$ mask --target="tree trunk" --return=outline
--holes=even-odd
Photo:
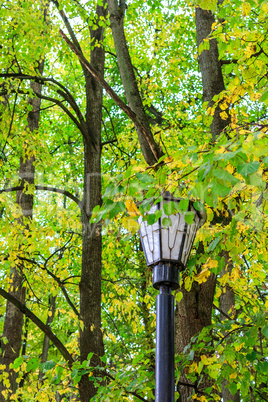
[[[222,292],[220,299],[220,309],[221,311],[220,318],[223,322],[226,318],[226,315],[230,315],[230,310],[234,309],[235,301],[235,295],[231,287],[227,283]],[[228,383],[228,379],[224,379],[222,382],[222,398],[223,402],[233,401],[234,402],[240,402],[240,393],[238,390],[233,396],[227,387]],[[228,252],[223,252],[223,257],[225,260],[225,266],[222,271],[220,275],[222,276],[226,274],[226,273],[231,274],[233,267],[233,263],[229,260],[229,256]]]
[[[0,401],[3,402],[6,400],[2,392],[7,395],[15,393],[18,385],[16,381],[17,374],[9,367],[19,355],[22,337],[23,317],[23,313],[14,306],[11,302],[7,301],[5,318],[4,322],[3,337],[7,340],[0,345],[2,350],[0,360],[1,364],[5,365],[5,374],[8,374],[9,384],[0,383]],[[9,293],[18,299],[21,303],[25,304],[25,297],[26,293],[24,284],[23,263],[19,265],[11,268],[10,278],[11,284]],[[32,220],[33,206],[33,195],[25,193],[23,189],[16,192],[16,203],[21,207],[21,216],[18,220],[23,230],[28,227],[27,221]],[[27,158],[21,157],[20,160],[19,174],[22,186],[34,184],[34,174],[35,170],[33,157]],[[28,101],[32,105],[32,109],[29,113],[27,119],[29,131],[33,132],[38,129],[40,104],[40,98],[33,98]],[[32,89],[37,93],[41,93],[41,85],[37,83],[31,83]],[[40,65],[40,73],[44,66]]]
[[[121,79],[123,84],[126,97],[129,106],[136,115],[139,121],[144,127],[150,137],[151,141],[154,145],[155,152],[153,153],[151,148],[144,136],[137,126],[136,128],[142,152],[147,164],[152,165],[156,163],[162,153],[153,138],[147,116],[144,109],[139,91],[129,53],[124,31],[124,15],[126,8],[125,1],[120,0],[120,7],[117,0],[108,0],[108,6],[112,31],[116,53]]]
[[[102,113],[102,88],[88,72],[84,70],[86,81],[87,107],[86,121],[88,130],[91,138],[94,138],[94,145],[84,141],[84,187],[82,220],[83,230],[82,267],[80,287],[80,313],[83,324],[80,333],[80,356],[81,362],[88,359],[88,353],[94,353],[91,362],[93,367],[101,364],[100,357],[104,355],[103,337],[101,327],[101,259],[102,249],[101,226],[92,224],[89,221],[94,207],[101,204],[101,135]],[[79,387],[81,402],[89,402],[96,394],[97,390],[94,385],[93,381],[89,381],[88,375],[84,375],[79,383]],[[103,76],[104,74],[104,50],[102,46],[93,48],[91,55],[91,63],[98,72]],[[101,42],[103,37],[103,28],[99,27],[96,31],[91,31],[91,37],[94,42]],[[101,6],[97,6],[97,16],[106,16],[106,10]]]
[[[216,39],[211,39],[209,42],[209,50],[203,50],[199,57],[199,64],[202,76],[203,96],[203,102],[208,102],[208,107],[213,107],[214,104],[213,97],[221,93],[225,88],[219,57],[218,48]],[[212,25],[215,21],[214,16],[211,11],[205,10],[198,7],[196,10],[195,20],[196,24],[197,42],[198,47],[209,35],[212,29]],[[225,129],[230,122],[229,117],[225,120],[222,119],[220,115],[221,110],[219,106],[216,106],[211,126],[212,139],[215,141],[216,137]]]
[[[54,319],[56,308],[56,296],[49,296],[49,313],[47,317],[46,324],[47,326],[51,326],[52,323]],[[44,336],[43,345],[41,359],[41,363],[45,363],[47,361],[49,349],[49,345],[50,341],[47,335],[45,333]],[[44,376],[44,374],[42,370],[41,370],[39,374],[39,383],[42,384]]]
[[[190,291],[186,291],[183,287],[181,290],[183,294],[183,298],[177,306],[176,310],[175,327],[175,349],[176,353],[182,353],[184,349],[190,342],[192,337],[200,332],[202,329],[211,324],[211,318],[214,294],[216,283],[216,277],[212,274],[205,283],[200,284],[194,282]],[[180,402],[186,402],[192,394],[194,389],[192,384],[188,381],[186,379],[183,373],[178,384],[178,390],[180,394]],[[209,380],[203,382],[199,388],[207,388]],[[189,384],[188,386],[184,384]]]
[[[198,333],[205,327],[211,324],[211,318],[214,294],[216,283],[216,277],[211,275],[206,282],[199,285],[195,281],[189,293],[182,288],[183,298],[178,306],[176,316],[176,339],[175,341],[177,353],[182,353],[185,347],[190,341],[192,337]],[[199,64],[202,76],[203,94],[203,101],[208,103],[208,107],[213,107],[215,103],[213,97],[225,90],[224,82],[221,67],[216,38],[208,41],[210,45],[208,50],[203,50],[199,57]],[[205,10],[198,7],[196,10],[195,20],[196,24],[197,40],[198,46],[208,37],[212,29],[212,25],[215,20],[211,11]],[[228,125],[230,121],[229,115],[227,110],[228,119],[224,120],[220,116],[221,109],[217,104],[213,117],[210,129],[211,129],[212,140],[215,141],[217,137]],[[190,386],[183,385],[187,382],[183,373],[178,390],[180,394],[180,401],[185,402],[192,395],[194,388],[192,383]],[[198,389],[205,388],[210,385],[210,379],[205,377]]]

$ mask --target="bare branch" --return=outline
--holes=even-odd
[[[35,185],[35,189],[37,190],[41,190],[53,192],[57,193],[62,194],[71,199],[79,206],[80,210],[84,209],[83,208],[83,205],[81,201],[75,196],[71,193],[69,191],[56,188],[52,187],[45,186]],[[11,192],[24,189],[24,186],[16,186],[14,187],[8,188],[0,190],[0,194],[3,193],[7,192]]]
[[[5,289],[0,288],[0,295],[10,302],[15,306],[27,317],[46,335],[47,335],[50,340],[59,351],[64,358],[68,363],[70,368],[74,362],[74,361],[71,355],[59,339],[52,331],[49,326],[45,325],[37,316],[22,303],[16,298],[4,290]]]

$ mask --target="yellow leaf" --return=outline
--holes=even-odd
[[[230,380],[231,379],[235,379],[237,377],[237,373],[231,373],[233,374],[229,375]]]
[[[183,296],[183,293],[180,291],[175,294],[175,299],[178,303],[182,300]]]
[[[185,289],[188,291],[190,291],[192,285],[193,279],[192,277],[188,276],[187,276],[184,283]]]
[[[121,221],[122,225],[129,231],[134,234],[137,232],[140,226],[138,222],[134,219],[130,217],[123,217]]]
[[[245,16],[249,15],[251,10],[251,5],[247,2],[245,2],[242,6],[242,15]]]
[[[209,262],[208,262],[204,265],[208,268],[214,268],[218,266],[218,262],[219,261],[210,259]]]
[[[268,14],[268,4],[266,3],[265,2],[262,6],[262,8],[261,8],[264,13]]]
[[[141,214],[135,204],[131,198],[130,200],[126,200],[126,207],[130,216],[136,216],[141,215]]]
[[[204,365],[208,364],[208,360],[206,355],[201,355],[201,360]]]
[[[232,165],[228,164],[226,168],[227,171],[232,174],[234,171],[234,167]]]
[[[224,111],[220,113],[220,115],[221,119],[226,120],[228,119],[228,114]]]
[[[210,276],[210,272],[207,266],[206,268],[201,271],[197,276],[197,278],[196,278],[199,284],[205,282],[206,282],[207,278]]]

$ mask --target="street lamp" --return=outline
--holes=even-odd
[[[146,259],[147,265],[153,267],[153,278],[152,280],[154,288],[159,289],[156,305],[156,346],[155,379],[155,402],[174,402],[174,390],[175,386],[174,375],[174,298],[171,292],[179,287],[179,271],[185,269],[191,250],[197,231],[204,223],[206,219],[206,212],[194,209],[193,202],[189,201],[188,210],[184,213],[179,212],[169,216],[164,212],[168,212],[169,206],[173,206],[179,205],[181,199],[175,198],[168,193],[164,194],[162,201],[151,207],[149,214],[162,212],[161,217],[150,226],[145,219],[139,218],[141,242]],[[187,224],[185,220],[186,213],[193,213],[193,220],[192,224]],[[174,209],[179,211],[179,207]]]

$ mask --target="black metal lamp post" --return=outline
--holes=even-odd
[[[172,223],[170,226],[163,226],[163,219],[168,217],[164,212],[166,205],[171,201],[178,203],[182,200],[175,198],[166,193],[162,201],[152,207],[149,213],[154,213],[158,210],[162,210],[162,215],[154,225],[148,225],[147,221],[139,219],[140,227],[140,234],[143,250],[145,254],[147,265],[153,267],[153,278],[152,280],[154,288],[159,289],[156,305],[156,351],[155,384],[155,402],[174,402],[175,393],[174,368],[174,297],[171,292],[179,287],[179,271],[185,268],[198,229],[202,226],[206,219],[206,213],[195,209],[192,202],[189,202],[188,212],[192,212],[194,216],[192,225],[185,223],[185,214],[177,213],[169,217]]]

